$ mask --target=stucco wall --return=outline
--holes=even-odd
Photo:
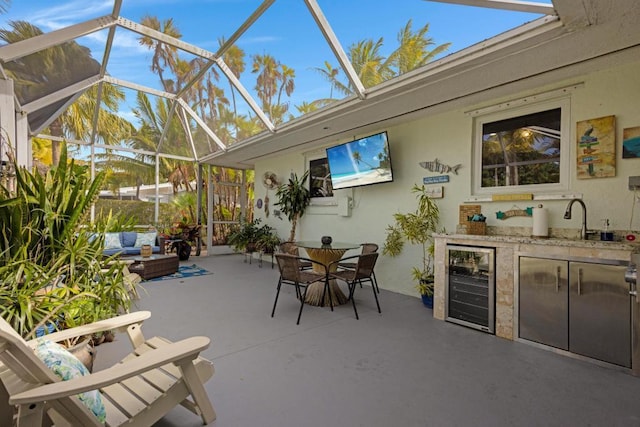
[[[437,200],[441,211],[441,224],[447,231],[454,232],[458,221],[458,207],[471,196],[473,118],[463,112],[480,106],[471,105],[464,109],[428,117],[398,126],[379,129],[388,131],[395,182],[335,192],[338,197],[353,197],[353,208],[349,217],[337,215],[337,208],[312,206],[301,220],[296,236],[297,240],[318,239],[323,235],[331,235],[337,241],[373,242],[383,245],[386,225],[391,224],[393,213],[414,210],[416,200],[410,190],[414,183],[421,184],[423,177],[434,175],[419,166],[418,162],[438,159],[447,165],[462,164],[457,175],[450,174],[450,182],[444,184],[444,198]],[[571,93],[571,139],[569,192],[581,193],[588,209],[588,228],[600,228],[602,218],[609,218],[614,230],[629,230],[634,194],[627,189],[629,176],[640,175],[640,159],[622,159],[622,128],[640,126],[640,62],[588,75],[580,76],[540,89],[542,92],[581,82],[585,85]],[[576,146],[575,123],[579,121],[609,115],[616,115],[617,177],[585,180],[576,179]],[[419,248],[408,246],[399,258],[380,257],[376,271],[380,286],[386,289],[417,296],[410,274],[411,267],[420,263]],[[301,153],[261,161],[256,164],[256,198],[264,198],[266,191],[259,181],[259,177],[267,170],[276,172],[279,177],[286,179],[291,171],[301,174],[305,169],[309,153]],[[504,221],[496,219],[495,212],[509,210],[516,204],[523,208],[540,202],[482,202],[482,211],[488,218],[488,226],[513,227],[531,227],[531,218],[515,217]],[[581,217],[576,206],[572,221],[563,219],[567,200],[550,200],[542,202],[549,210],[549,227],[554,228],[574,228],[579,231]],[[286,219],[280,220],[271,215],[265,219],[263,210],[258,210],[257,216],[276,228],[282,237],[288,237],[290,226]],[[640,230],[640,206],[636,205],[636,213],[630,229]],[[515,93],[504,99],[496,99],[495,103],[532,94],[528,93]],[[275,191],[270,191],[271,209],[276,201]],[[336,140],[332,146],[346,141]]]

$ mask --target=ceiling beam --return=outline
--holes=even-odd
[[[512,0],[424,0],[427,1],[456,4],[463,5],[498,9],[514,11],[548,15],[555,15],[556,13],[553,5],[549,4],[544,4],[536,2]]]
[[[215,56],[214,53],[191,44],[167,35],[161,32],[121,17],[118,17],[117,21],[117,25],[130,30],[141,35],[149,37],[168,45],[172,46],[191,54],[211,60],[215,60]]]
[[[22,112],[30,113],[41,109],[56,102],[82,92],[88,88],[100,82],[99,76],[95,75],[84,80],[65,87],[57,91],[35,100],[22,106]]]
[[[116,21],[111,15],[105,16],[50,32],[9,44],[0,47],[0,59],[5,62],[26,56],[53,46],[67,42],[86,35],[115,25]]]
[[[239,38],[243,34],[254,24],[257,20],[276,0],[265,0],[252,14],[229,38],[230,39],[225,40],[216,53],[216,57],[217,56],[221,57]]]
[[[199,115],[194,112],[183,99],[177,99],[178,102],[184,111],[186,111],[207,134],[223,151],[227,149],[225,145],[219,138],[206,124]]]
[[[316,23],[340,64],[355,91],[356,95],[361,99],[365,99],[365,88],[357,74],[352,64],[322,11],[316,0],[304,0],[307,6]]]
[[[103,77],[103,81],[119,86],[138,91],[146,93],[171,100],[175,99],[176,97],[174,94],[145,86],[134,83],[129,81],[122,80],[108,75]]]
[[[244,99],[271,133],[275,132],[275,126],[253,98],[222,59],[218,57],[217,64],[220,69],[230,81],[232,85],[236,88]]]

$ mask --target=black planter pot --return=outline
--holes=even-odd
[[[179,260],[181,261],[185,261],[189,259],[191,251],[191,246],[188,242],[184,241],[178,241],[173,243],[173,248],[178,256]]]

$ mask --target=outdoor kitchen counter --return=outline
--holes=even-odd
[[[546,246],[556,246],[569,247],[590,248],[608,250],[616,250],[631,251],[640,246],[640,242],[614,241],[602,241],[594,239],[589,240],[554,237],[545,238],[528,236],[500,235],[481,235],[459,234],[434,234],[434,237],[438,237],[446,239],[465,240],[481,243],[497,243],[520,244],[532,244]]]
[[[578,260],[595,263],[612,261],[629,262],[632,251],[640,249],[640,243],[613,241],[586,240],[562,238],[536,238],[529,236],[497,235],[434,234],[435,245],[434,260],[435,267],[434,306],[433,312],[434,318],[445,320],[446,257],[447,245],[486,247],[495,248],[495,334],[500,337],[512,340],[517,336],[517,321],[519,262],[519,256]]]

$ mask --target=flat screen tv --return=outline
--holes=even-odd
[[[332,186],[334,190],[375,184],[393,181],[390,153],[387,135],[386,131],[327,148],[326,152]]]

